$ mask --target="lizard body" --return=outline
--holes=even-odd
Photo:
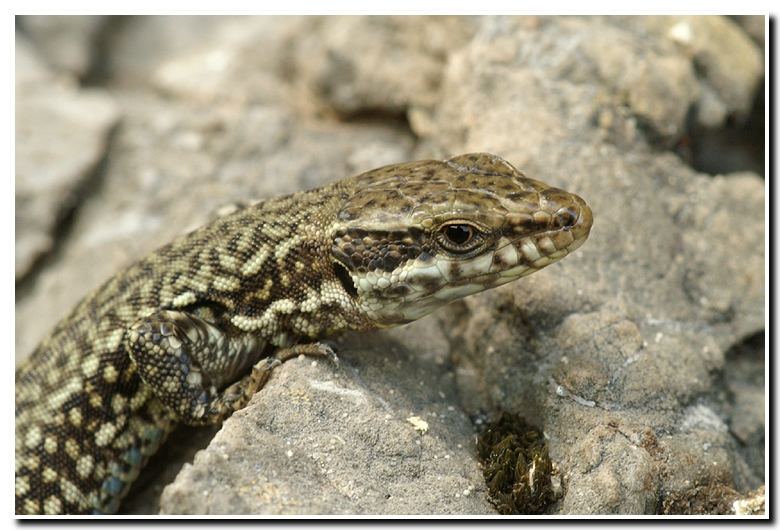
[[[316,341],[345,329],[368,330],[408,323],[455,299],[514,280],[562,258],[586,241],[592,222],[592,212],[581,198],[527,177],[499,157],[478,153],[440,161],[422,161],[383,167],[312,190],[264,201],[216,220],[163,247],[108,280],[75,307],[16,371],[16,514],[113,513],[145,463],[178,423],[197,425],[218,423],[245,405],[279,363],[298,354],[332,354]]]

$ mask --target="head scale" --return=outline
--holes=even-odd
[[[331,229],[332,253],[336,275],[362,311],[379,327],[412,321],[455,299],[503,284],[536,271],[562,258],[580,246],[588,236],[592,222],[592,212],[580,197],[527,177],[501,158],[489,154],[478,153],[459,156],[445,161],[422,161],[383,167],[358,176],[348,181],[352,189]]]

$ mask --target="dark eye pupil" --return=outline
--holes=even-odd
[[[472,236],[472,230],[470,226],[466,225],[450,225],[446,227],[445,232],[446,237],[455,244],[462,245],[470,240]]]

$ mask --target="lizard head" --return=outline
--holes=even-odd
[[[379,327],[412,321],[455,299],[503,284],[539,270],[561,259],[579,247],[587,239],[592,223],[592,213],[585,201],[578,196],[527,177],[501,158],[488,154],[479,153],[459,156],[445,161],[422,161],[383,167],[346,180],[346,185],[352,188],[331,229],[333,262],[336,275],[362,312]]]

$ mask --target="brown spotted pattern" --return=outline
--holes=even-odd
[[[444,161],[423,161],[384,167],[313,190],[262,202],[217,220],[165,246],[111,278],[74,308],[16,371],[16,514],[112,513],[151,454],[178,423],[187,420],[169,398],[177,391],[167,387],[165,397],[155,377],[168,361],[151,357],[161,367],[137,366],[129,352],[149,318],[168,314],[202,323],[199,347],[226,346],[198,356],[199,368],[222,391],[275,349],[308,344],[343,329],[367,330],[413,320],[448,301],[519,277],[556,261],[581,244],[587,236],[593,217],[582,199],[527,178],[502,159],[489,154],[471,154]],[[445,226],[454,223],[474,227],[473,238],[452,253],[443,237]],[[167,332],[163,321],[159,333]]]

